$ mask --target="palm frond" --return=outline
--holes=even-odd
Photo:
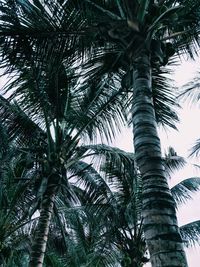
[[[22,144],[27,144],[27,142],[33,142],[37,135],[38,136],[44,133],[42,129],[43,123],[40,119],[37,123],[34,122],[35,118],[31,120],[30,116],[23,111],[16,102],[11,103],[7,100],[1,96],[0,101],[0,110],[1,114],[2,122],[5,127],[7,132],[9,135],[9,139],[12,140],[18,140],[16,141]]]
[[[51,252],[47,252],[45,256],[45,261],[44,261],[47,266],[52,267],[63,267],[67,266],[65,260],[66,259],[62,256],[55,254],[57,253],[51,250]]]
[[[110,90],[108,85],[105,82],[105,87],[102,89],[101,85],[97,84],[93,84],[91,90],[89,89],[83,98],[79,103],[79,106],[77,106],[75,112],[72,110],[70,114],[78,131],[77,136],[82,132],[84,138],[84,132],[88,135],[91,140],[97,138],[97,134],[103,139],[104,135],[107,141],[112,140],[112,137],[115,136],[116,132],[120,131],[120,126],[124,125],[125,121],[122,104],[124,99],[119,95],[118,91],[113,88],[113,90]]]
[[[167,172],[171,177],[171,174],[175,171],[179,170],[185,166],[186,162],[186,160],[182,157],[177,155],[176,151],[171,147],[169,147],[165,154],[163,158],[163,161]]]
[[[169,127],[177,130],[176,125],[176,124],[179,120],[177,113],[177,109],[180,107],[176,100],[177,92],[176,94],[176,89],[173,85],[173,80],[168,77],[172,74],[172,70],[168,67],[163,66],[158,68],[153,66],[152,71],[152,93],[153,101],[155,112],[156,120],[159,126],[165,127]],[[130,107],[132,102],[134,101],[133,97],[130,95],[129,99],[126,104],[126,105]],[[176,63],[172,61],[171,61],[169,65],[173,65]],[[131,118],[128,123],[131,124]],[[132,85],[131,81],[128,83]]]
[[[200,98],[200,86],[199,79],[200,73],[198,72],[197,72],[195,77],[190,81],[183,86],[182,91],[179,96],[179,98],[184,100],[191,104],[197,104],[199,102]]]
[[[97,165],[97,169],[99,165],[100,166],[101,163],[108,161],[115,166],[121,166],[121,167],[125,172],[125,168],[129,169],[128,168],[130,165],[131,167],[135,166],[135,161],[134,154],[132,153],[126,152],[116,147],[112,147],[104,144],[100,144],[96,145],[92,145],[82,146],[88,149],[89,153],[90,156],[90,154],[94,155],[92,162],[93,160],[94,162],[94,166]],[[95,157],[97,161],[95,164]]]
[[[192,199],[192,198],[191,194],[197,192],[200,188],[200,178],[198,177],[193,177],[186,179],[182,181],[173,187],[171,188],[171,192],[174,199],[177,204],[178,205],[184,203],[188,200]]]
[[[200,139],[197,139],[195,143],[191,149],[190,155],[188,156],[193,156],[194,155],[198,156],[200,152]]]
[[[200,244],[200,222],[199,220],[187,224],[180,227],[180,230],[181,234],[184,244],[188,247],[194,246],[196,244]]]
[[[82,202],[85,198],[84,204],[90,203],[95,204],[105,203],[109,198],[112,193],[110,189],[101,176],[92,166],[92,165],[82,161],[79,161],[72,165],[69,170],[72,175],[73,173],[73,177],[71,174],[70,181],[72,178],[72,180],[75,186],[81,187],[84,191],[85,197],[83,194],[81,197]]]
[[[129,68],[127,62],[126,53],[114,46],[110,48],[105,49],[100,52],[98,50],[93,56],[92,54],[90,58],[83,66],[85,72],[85,75],[89,76],[91,80],[98,80],[102,87],[105,80],[106,83],[112,90],[118,87],[119,94],[125,95],[124,99],[123,108],[126,117],[130,117],[131,112],[130,107],[134,100],[131,93],[132,91],[132,76],[131,72],[126,69]],[[176,88],[172,84],[173,80],[168,77],[173,71],[168,67],[153,67],[152,72],[152,92],[153,100],[155,108],[156,119],[159,125],[164,126],[168,126],[172,128],[176,129],[175,123],[179,121],[177,113],[177,109],[179,106],[176,100]],[[171,65],[176,64],[171,59],[170,64]],[[129,119],[128,123],[131,124],[131,119]]]
[[[34,1],[32,2],[27,0],[23,1],[17,0],[10,4],[6,1],[2,1],[0,7],[1,13],[0,20],[2,21],[1,25],[1,35],[2,35],[0,48],[2,48],[3,61],[12,63],[12,65],[18,65],[19,67],[20,62],[34,60],[37,62],[37,56],[40,55],[43,60],[50,55],[45,53],[48,44],[54,43],[55,47],[53,48],[54,54],[60,45],[62,40],[66,43],[61,54],[60,55],[69,55],[70,47],[78,37],[77,33],[82,29],[84,22],[79,15],[79,12],[74,9],[72,5],[63,6],[56,0],[53,5],[51,1],[45,1],[45,3],[41,3],[40,1]],[[79,47],[77,45],[77,52]]]
[[[169,126],[170,128],[177,129],[175,124],[179,121],[178,115],[177,114],[177,110],[179,107],[176,100],[176,89],[172,84],[172,79],[168,78],[171,73],[171,70],[165,67],[162,67],[158,69],[153,69],[152,78],[152,85],[153,99],[155,110],[156,115],[156,119],[159,125],[163,126]]]
[[[188,1],[176,2],[172,1],[167,4],[168,11],[169,9],[174,7],[178,8],[174,14],[174,12],[169,16],[165,19],[163,25],[167,28],[157,30],[160,31],[160,34],[165,34],[163,39],[168,40],[172,43],[175,49],[179,55],[187,53],[192,59],[196,55],[198,50],[199,44],[199,3],[196,1]],[[177,7],[180,6],[180,8]]]

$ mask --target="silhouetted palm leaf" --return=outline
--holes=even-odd
[[[188,247],[193,246],[200,243],[200,221],[196,221],[189,223],[180,227],[181,235],[184,241],[186,246]]]
[[[175,185],[175,186],[171,188],[171,191],[174,199],[177,204],[185,203],[187,200],[192,199],[191,193],[193,193],[199,191],[200,187],[200,178],[198,177],[191,177],[193,178],[188,178]]]

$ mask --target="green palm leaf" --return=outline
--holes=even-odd
[[[195,244],[199,244],[200,240],[200,221],[196,221],[189,223],[180,227],[181,235],[187,247],[194,246]]]
[[[193,193],[197,192],[200,188],[200,178],[198,177],[191,177],[193,178],[189,178],[182,181],[173,187],[171,188],[171,192],[176,203],[179,204],[185,203],[187,200],[192,199],[191,193]]]
[[[186,162],[186,160],[182,157],[177,155],[176,151],[171,147],[169,147],[167,151],[166,151],[164,156],[163,159],[164,164],[167,172],[168,172],[169,176],[175,171],[179,170],[185,166]]]

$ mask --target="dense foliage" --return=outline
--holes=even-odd
[[[168,1],[84,0],[53,1],[49,0],[1,0],[0,5],[0,66],[6,83],[1,90],[0,103],[0,175],[1,188],[0,193],[0,264],[7,267],[20,266],[38,267],[45,266],[102,267],[106,266],[141,267],[150,259],[154,265],[156,252],[167,255],[173,246],[182,252],[182,243],[188,245],[199,241],[200,221],[193,222],[178,229],[175,211],[176,205],[189,199],[191,194],[199,189],[200,184],[199,177],[188,178],[169,191],[167,180],[171,170],[184,166],[184,160],[171,149],[165,157],[161,156],[160,143],[156,128],[161,125],[175,128],[178,117],[176,113],[176,93],[168,76],[170,72],[168,67],[183,53],[188,53],[192,58],[197,51],[199,42],[199,19],[200,9],[198,1]],[[113,140],[123,127],[133,126],[135,154],[129,153],[103,144]],[[156,250],[152,240],[166,240],[168,238],[169,248],[162,244],[165,253]],[[162,210],[166,210],[165,214],[172,214],[173,220],[164,225]],[[184,263],[184,252],[176,255]],[[149,223],[149,217],[156,217]]]

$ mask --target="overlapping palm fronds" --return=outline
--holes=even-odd
[[[53,203],[51,199],[60,190],[62,181],[65,180],[66,193],[70,198],[65,172],[73,164],[80,160],[86,151],[78,148],[80,138],[86,137],[92,141],[97,135],[103,136],[110,139],[125,120],[122,110],[122,97],[118,95],[118,90],[107,90],[106,86],[102,87],[97,83],[86,87],[78,77],[74,66],[80,59],[80,50],[79,33],[84,23],[78,12],[72,7],[65,8],[58,1],[53,5],[47,1],[44,5],[38,1],[12,1],[6,2],[2,1],[0,5],[2,26],[0,30],[2,36],[0,44],[0,51],[2,59],[2,66],[5,70],[5,74],[12,76],[4,90],[9,96],[8,100],[1,96],[1,113],[2,123],[6,128],[10,137],[24,152],[26,167],[31,169],[35,168],[38,172],[38,176],[34,177],[35,193],[36,200],[31,204],[30,217],[39,208],[40,214],[38,229],[42,231],[42,214],[50,211],[45,206],[48,200]],[[41,244],[38,240],[33,249],[38,252],[37,245]],[[40,248],[43,256],[44,248]],[[43,236],[36,233],[37,237]]]
[[[1,245],[0,250],[0,261],[3,266],[23,266],[27,265],[31,244],[31,234],[36,225],[36,216],[32,219],[29,213],[31,204],[35,199],[35,195],[32,191],[33,185],[31,181],[36,174],[34,170],[30,171],[25,164],[22,164],[21,152],[18,150],[13,142],[9,142],[7,145],[7,151],[3,154],[3,158],[1,158],[1,165],[0,170],[1,174],[0,181],[1,186],[0,195],[0,227],[1,231],[0,240]]]
[[[133,154],[124,152],[117,149],[100,145],[96,147],[92,146],[93,150],[98,151],[97,156],[105,158],[107,160],[96,161],[94,166],[99,167],[101,171],[101,177],[90,164],[81,164],[79,170],[84,168],[89,171],[85,177],[84,172],[73,172],[72,177],[79,176],[79,184],[82,189],[77,191],[81,192],[79,199],[83,201],[81,206],[70,209],[64,209],[66,212],[65,218],[69,218],[72,211],[72,224],[73,226],[74,213],[86,216],[81,224],[81,228],[86,222],[86,226],[81,230],[83,234],[84,230],[88,233],[90,223],[94,228],[96,223],[99,230],[104,238],[111,244],[113,255],[113,262],[118,263],[131,265],[133,260],[142,265],[148,260],[146,247],[142,229],[142,219],[141,215],[142,205],[142,181],[137,168],[131,169],[131,162],[135,160]],[[187,200],[191,199],[191,194],[199,190],[200,184],[200,179],[197,177],[184,180],[171,189],[173,195],[177,205],[181,204],[187,193]],[[183,239],[186,245],[199,242],[199,232],[197,228],[199,222],[193,222],[187,227],[183,226],[180,228]],[[164,160],[171,171],[179,169],[183,162],[183,158],[178,156],[171,147],[168,153]],[[85,247],[81,242],[87,240],[84,235],[79,233],[79,239],[82,235],[83,240],[76,241],[80,247],[80,251],[84,251]],[[92,248],[98,249],[103,242],[100,236],[98,245],[92,242]],[[89,260],[91,255],[89,252],[88,259],[85,251],[85,261]],[[189,239],[192,238],[192,231],[196,232],[193,241]],[[87,217],[87,212],[92,212],[92,217]],[[119,163],[120,158],[122,159],[122,167]],[[96,262],[91,260],[91,266]],[[66,236],[73,236],[70,232]],[[78,260],[75,264],[81,265]],[[90,167],[92,175],[90,176]],[[72,251],[69,255],[73,255]],[[105,266],[113,266],[109,264]]]
[[[22,194],[21,189],[28,190],[23,199],[14,195],[11,204],[15,207],[13,199],[18,199],[20,204],[26,201],[20,214],[32,217],[37,210],[48,213],[50,209],[44,205],[47,201],[54,202],[51,212],[53,217],[50,226],[50,234],[49,251],[46,258],[46,264],[54,266],[63,264],[62,257],[53,252],[58,252],[56,241],[63,240],[67,263],[78,267],[80,263],[89,266],[114,266],[116,259],[124,265],[136,260],[141,264],[147,260],[145,253],[146,247],[142,231],[141,204],[141,184],[140,175],[135,167],[133,155],[103,146],[82,145],[83,140],[92,141],[99,136],[110,141],[130,113],[130,97],[133,88],[131,84],[131,53],[137,50],[142,37],[137,32],[142,29],[142,33],[147,33],[147,41],[152,40],[159,47],[148,47],[152,50],[153,82],[153,94],[157,122],[173,127],[177,117],[174,111],[175,101],[161,75],[166,70],[161,70],[160,65],[165,65],[175,51],[167,51],[167,46],[173,49],[178,48],[177,53],[189,52],[192,57],[198,43],[198,33],[199,17],[196,11],[199,3],[184,1],[185,9],[179,6],[179,1],[166,1],[166,11],[159,6],[155,17],[152,2],[143,0],[144,6],[137,1],[131,4],[127,1],[86,1],[72,0],[66,1],[12,0],[4,1],[0,2],[0,48],[1,66],[10,79],[4,91],[10,97],[0,99],[0,110],[2,123],[9,135],[8,139],[16,145],[21,162],[15,169],[20,184],[15,193]],[[103,154],[105,164],[101,172],[107,171],[108,185],[92,165],[80,161],[87,156],[93,156]],[[189,191],[195,191],[199,180],[188,180],[184,185],[184,190],[179,190],[179,195]],[[174,44],[161,47],[164,41],[172,39]],[[27,213],[27,201],[31,198],[32,202]],[[89,62],[82,66],[76,66],[84,61]],[[20,235],[15,228],[13,230],[20,239]],[[28,252],[26,251],[20,255],[27,256]],[[37,239],[34,249],[37,250]],[[132,20],[135,14],[136,22]],[[155,67],[158,61],[159,68]],[[11,211],[11,224],[13,219]],[[178,166],[177,161],[173,166]],[[23,166],[26,172],[22,172]]]
[[[90,83],[93,82],[99,81],[102,87],[106,85],[108,88],[108,90],[119,89],[119,93],[123,95],[125,100],[124,104],[127,118],[128,118],[128,123],[131,124],[131,103],[134,101],[132,93],[133,91],[132,85],[133,79],[130,71],[128,70],[129,66],[126,60],[126,56],[116,47],[114,48],[109,48],[105,49],[103,53],[94,52],[87,61],[83,65],[83,78],[90,76]],[[179,121],[177,113],[179,106],[176,100],[177,94],[176,89],[173,85],[173,80],[168,77],[173,72],[169,67],[163,66],[159,68],[155,67],[152,70],[152,95],[155,108],[156,119],[158,124],[163,127],[168,126],[172,128],[176,129],[176,122]],[[173,64],[171,61],[169,65]]]

